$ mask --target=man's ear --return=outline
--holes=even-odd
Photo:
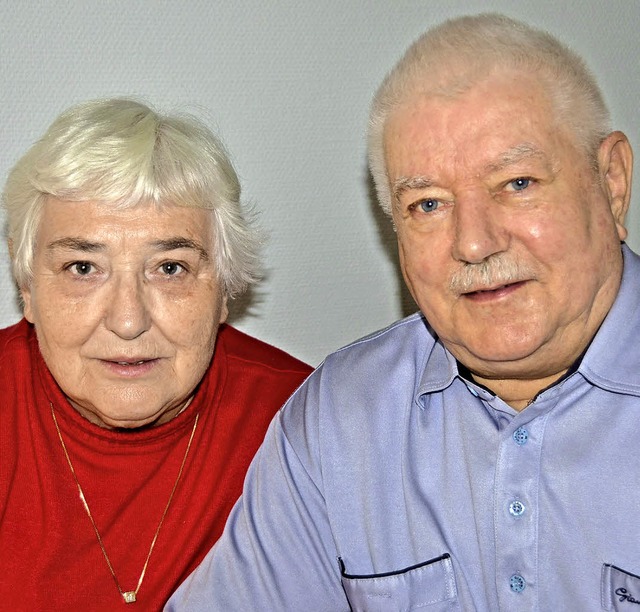
[[[625,134],[619,131],[615,131],[608,135],[600,145],[598,153],[598,164],[603,187],[608,198],[612,213],[620,240],[625,240],[628,233],[624,223],[630,202],[633,167],[633,152],[630,144]]]

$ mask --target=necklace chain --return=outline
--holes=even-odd
[[[124,591],[121,587],[109,558],[101,536],[91,512],[84,493],[77,476],[59,427],[54,408],[52,403],[50,402],[51,413],[62,448],[67,462],[78,489],[80,498],[89,519],[91,523],[105,560],[110,572],[121,595],[126,603],[134,603],[137,599],[137,595],[144,579],[149,561],[159,535],[159,533],[169,509],[182,474],[194,437],[198,423],[199,417],[199,412],[196,416],[184,456],[168,500],[150,546],[149,550],[136,587],[134,591]]]

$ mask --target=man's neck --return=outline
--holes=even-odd
[[[539,393],[552,386],[565,376],[568,372],[572,372],[575,368],[570,368],[566,370],[545,378],[533,380],[511,379],[495,379],[485,378],[469,372],[468,374],[473,381],[488,389],[517,411],[521,411],[533,402]]]

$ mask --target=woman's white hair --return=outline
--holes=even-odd
[[[393,109],[417,95],[438,95],[451,97],[463,92],[488,76],[492,71],[506,69],[525,71],[538,77],[548,93],[555,111],[555,123],[569,129],[574,136],[578,147],[595,162],[598,146],[609,131],[609,113],[600,90],[593,76],[580,57],[549,34],[499,14],[482,14],[451,19],[428,31],[412,44],[401,59],[386,77],[375,94],[371,107],[368,134],[369,167],[376,187],[379,201],[384,211],[391,215],[392,200],[384,156],[384,131],[387,118]]]
[[[92,101],[72,107],[59,116],[45,133],[16,164],[9,174],[3,195],[3,204],[7,212],[8,232],[15,280],[20,288],[28,287],[33,275],[33,261],[42,206],[48,197],[70,201],[98,201],[117,207],[128,207],[151,201],[159,206],[171,204],[211,210],[214,229],[216,261],[219,277],[228,296],[232,298],[258,279],[259,231],[253,227],[252,211],[243,211],[240,201],[240,183],[224,146],[202,122],[190,116],[162,116],[142,103],[128,99],[105,99]]]

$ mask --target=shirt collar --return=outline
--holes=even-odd
[[[435,332],[423,317],[425,332],[433,337],[434,341],[426,357],[425,365],[417,390],[417,397],[442,390],[449,386],[458,374],[458,368],[456,360],[449,352],[439,340]]]
[[[578,370],[592,384],[611,391],[640,396],[640,348],[637,343],[640,336],[640,257],[623,244],[623,274],[620,288],[613,305],[584,356]]]

